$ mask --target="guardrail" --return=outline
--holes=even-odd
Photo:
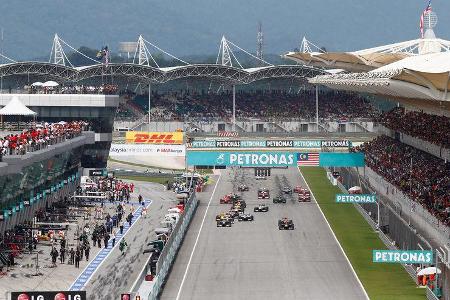
[[[439,300],[439,299],[427,285],[426,290],[426,294],[427,300]]]
[[[156,275],[154,278],[153,283],[149,295],[141,295],[146,299],[152,300],[157,299],[167,278],[170,269],[174,261],[185,235],[187,229],[197,208],[199,201],[196,196],[195,191],[193,192],[186,202],[184,211],[169,237],[158,259],[156,266]],[[151,254],[146,262],[146,266],[133,287],[133,292],[137,292],[145,277],[149,273]]]

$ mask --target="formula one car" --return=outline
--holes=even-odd
[[[231,219],[232,218],[238,218],[239,214],[243,212],[244,211],[242,211],[239,209],[230,209],[230,211],[228,213]]]
[[[298,201],[301,202],[311,202],[311,194],[309,190],[304,188],[302,188],[298,195]]]
[[[238,217],[238,221],[252,221],[254,220],[254,216],[250,214],[240,213]]]
[[[257,193],[258,199],[268,199],[270,198],[269,191],[267,188],[260,188]]]
[[[269,207],[264,204],[261,204],[255,207],[254,208],[254,212],[267,212],[269,211]]]
[[[216,216],[216,222],[217,222],[224,219],[230,219],[234,224],[234,220],[230,213],[226,212],[226,213],[224,212],[222,213],[221,213],[217,215]]]
[[[249,187],[247,185],[243,184],[239,186],[238,187],[238,191],[242,192],[247,191],[249,191]]]
[[[292,194],[292,189],[290,187],[286,186],[282,188],[282,192],[285,194]]]
[[[303,189],[302,188],[301,186],[296,186],[295,188],[294,186],[293,192],[296,193],[301,193],[299,192]]]
[[[238,195],[234,194],[228,194],[226,195],[220,199],[220,204],[228,204],[233,203],[233,202],[238,200],[242,198]]]
[[[217,227],[231,227],[232,225],[232,221],[229,219],[222,219],[218,221],[217,222]]]
[[[246,202],[243,200],[238,200],[234,202],[232,206],[232,207],[236,206],[237,208],[237,206],[241,207],[245,209],[246,207]]]
[[[285,218],[282,219],[278,221],[278,226],[279,230],[294,230],[294,224],[292,220]]]
[[[273,203],[286,203],[286,198],[282,195],[281,194],[279,195],[278,196],[273,198]]]

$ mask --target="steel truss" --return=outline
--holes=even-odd
[[[270,66],[250,69],[243,69],[235,67],[212,64],[194,64],[190,65],[166,68],[157,68],[150,66],[134,64],[130,63],[118,64],[111,63],[107,65],[102,64],[83,67],[73,67],[50,63],[36,62],[20,62],[0,65],[0,76],[35,75],[41,77],[45,80],[56,80],[62,82],[70,82],[75,83],[104,76],[115,77],[122,79],[127,78],[144,83],[164,83],[173,80],[185,78],[203,78],[224,81],[234,84],[248,84],[262,79],[293,78],[305,79],[328,73],[322,69],[301,65]]]

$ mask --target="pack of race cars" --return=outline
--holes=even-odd
[[[216,218],[217,227],[231,227],[237,219],[239,221],[237,222],[254,221],[254,216],[251,214],[245,213],[246,203],[239,194],[230,193],[220,198],[220,204],[231,204],[229,211],[218,214]],[[293,190],[289,186],[285,186],[280,189],[280,194],[272,199],[273,203],[286,203],[287,199],[285,195],[291,195],[294,193],[298,193],[298,202],[311,202],[311,194],[309,190],[300,186],[296,186]],[[294,230],[295,228],[293,220],[287,218],[283,218],[277,221],[279,230]],[[257,197],[259,200],[270,199],[270,191],[266,188],[259,188],[257,191]],[[254,207],[253,212],[258,213],[264,213],[269,211],[269,207],[265,203],[260,203],[258,206]],[[242,184],[236,189],[240,192],[249,191],[249,186]]]

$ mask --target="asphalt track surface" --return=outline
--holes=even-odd
[[[297,193],[284,204],[272,204],[272,197],[279,193],[280,186],[287,184],[292,187],[305,184],[296,168],[288,169],[272,169],[272,174],[266,181],[256,181],[252,169],[229,169],[223,171],[210,205],[207,209],[213,188],[209,188],[208,192],[200,194],[201,203],[188,231],[161,296],[163,300],[184,299],[247,299],[367,299],[364,292],[314,200],[310,203],[299,203],[296,199]],[[235,222],[231,228],[216,228],[215,215],[229,209],[230,205],[219,204],[220,197],[236,190],[239,183],[245,183],[250,187],[250,191],[242,193],[243,198],[247,203],[246,211],[256,216],[253,222]],[[296,228],[292,231],[279,231],[276,221],[283,217],[293,219]],[[256,196],[258,187],[269,187],[271,200],[258,200]],[[266,203],[269,207],[269,213],[253,213],[253,207],[260,203]],[[201,227],[206,209],[207,214]],[[191,256],[195,244],[195,250]]]

